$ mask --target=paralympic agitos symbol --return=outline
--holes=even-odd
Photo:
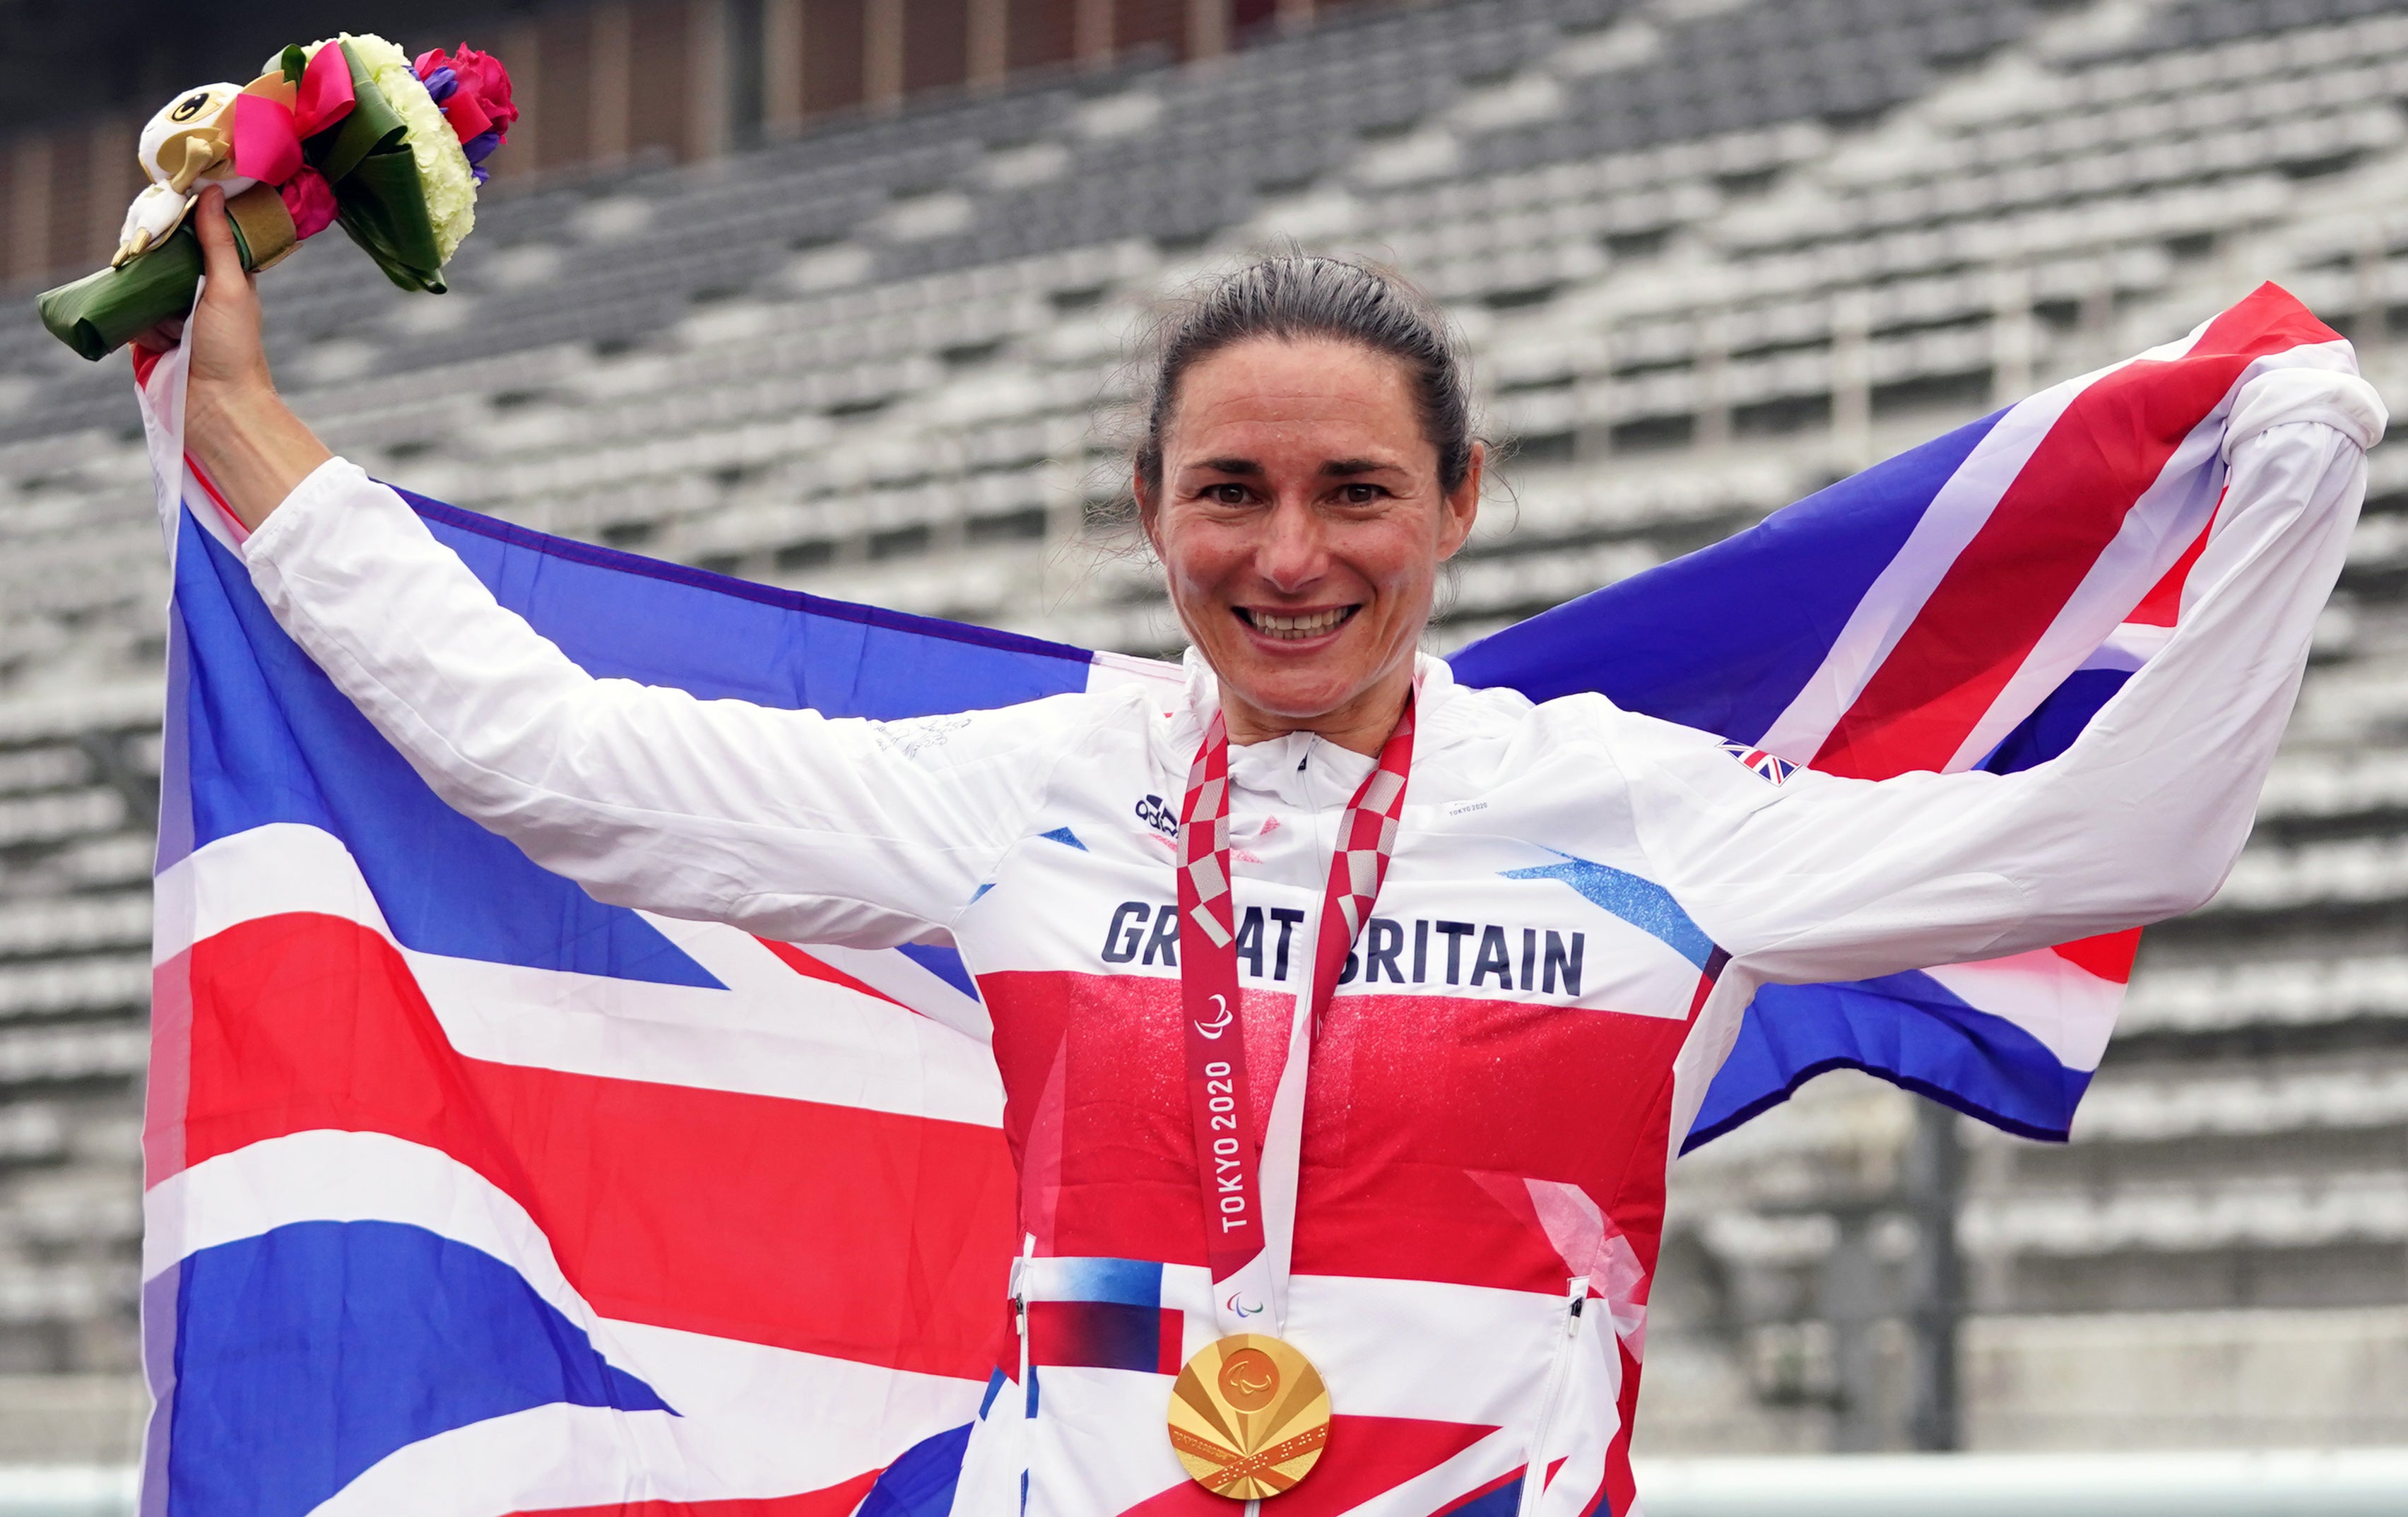
[[[1198,1020],[1194,1024],[1198,1034],[1208,1039],[1217,1040],[1229,1026],[1233,1019],[1224,995],[1214,993],[1211,998],[1215,1003],[1218,1013],[1217,1018],[1209,1023]]]
[[[1259,1349],[1241,1348],[1225,1359],[1217,1381],[1225,1400],[1240,1411],[1258,1412],[1269,1406],[1279,1388],[1282,1377],[1270,1357]]]

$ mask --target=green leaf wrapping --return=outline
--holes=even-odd
[[[121,267],[105,269],[39,295],[36,307],[46,328],[86,359],[96,361],[160,322],[190,311],[202,270],[202,251],[189,225],[179,225],[164,241]]]
[[[414,157],[405,149],[397,152],[370,154],[336,190],[339,223],[396,286],[442,293],[441,265]]]
[[[405,122],[351,47],[338,43],[351,71],[355,106],[343,119],[303,143],[304,160],[328,181],[336,199],[338,223],[395,286],[408,290],[443,293],[442,262]],[[81,355],[94,362],[159,322],[190,312],[204,264],[189,217],[157,245],[120,268],[105,269],[38,296],[37,308],[47,329]],[[282,62],[288,75],[294,72],[299,50],[288,49]],[[253,263],[238,227],[235,231],[246,269]]]
[[[351,48],[343,44],[355,98],[354,107],[344,120],[304,145],[305,157],[329,180],[337,199],[338,223],[396,287],[442,293],[441,261],[421,179],[402,120]]]
[[[94,362],[162,322],[190,313],[204,268],[204,255],[189,221],[177,226],[165,239],[122,267],[105,269],[39,295],[36,306],[45,327],[82,356]],[[256,263],[239,225],[230,222],[243,266],[251,270]]]

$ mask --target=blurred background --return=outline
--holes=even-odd
[[[279,378],[330,444],[395,482],[527,525],[819,593],[1142,653],[1173,652],[1176,630],[1147,565],[1091,520],[1116,484],[1097,411],[1123,398],[1125,338],[1150,297],[1250,250],[1289,241],[1389,261],[1446,301],[1470,341],[1491,424],[1519,443],[1436,637],[1440,650],[1743,528],[1771,508],[2041,386],[2173,336],[2268,278],[2351,336],[2395,410],[2408,409],[2408,17],[2400,0],[752,0],[4,3],[0,2],[0,1463],[128,1463],[137,1448],[140,1112],[165,577],[126,360],[87,365],[40,332],[31,294],[103,262],[138,180],[131,148],[140,120],[188,84],[250,78],[275,47],[351,27],[420,49],[466,39],[506,60],[524,110],[442,299],[395,294],[340,236],[322,237],[264,279]],[[2068,1146],[2012,1139],[1846,1074],[1680,1162],[1636,1443],[1642,1454],[2285,1448],[2408,1443],[2408,443],[2377,451],[2367,512],[2254,840],[2213,906],[2148,934],[2127,1013]]]

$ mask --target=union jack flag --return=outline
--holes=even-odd
[[[181,460],[180,356],[145,366],[142,397],[175,568],[146,1161],[147,1517],[370,1512],[914,1517],[947,1510],[968,1424],[990,1395],[1015,1191],[983,1006],[950,951],[805,948],[601,905],[449,809],[273,623],[243,569],[236,529]],[[1728,737],[1733,757],[1777,785],[1801,763],[1851,775],[2035,765],[2060,751],[2172,626],[2222,488],[2217,437],[2241,383],[2271,365],[2348,363],[2338,337],[2271,285],[2176,344],[2052,389],[1825,491],[1726,542],[1523,623],[1458,654],[1457,679],[1546,698],[1580,691]],[[1168,673],[1125,658],[789,594],[525,531],[430,501],[411,504],[505,603],[590,671],[786,707],[891,719],[981,708]],[[1836,1066],[1868,1068],[2020,1134],[2061,1138],[2107,1038],[2136,946],[2131,935],[1856,984],[1765,988],[1689,1137],[1704,1142]],[[1155,1294],[1120,1281],[1110,1321],[1030,1324],[1112,1359],[1154,1364],[1165,1352]]]
[[[1745,744],[1727,741],[1721,745],[1725,751],[1732,754],[1742,765],[1776,786],[1782,783],[1799,768],[1798,765],[1774,753]]]

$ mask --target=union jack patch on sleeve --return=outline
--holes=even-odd
[[[1781,785],[1800,766],[1776,754],[1738,742],[1727,741],[1719,745],[1744,766],[1775,786]]]

